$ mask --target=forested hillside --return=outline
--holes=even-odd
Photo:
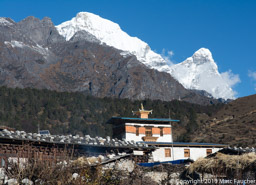
[[[175,100],[170,102],[166,102],[157,100],[132,101],[127,99],[103,98],[98,98],[80,93],[59,92],[46,90],[40,90],[28,88],[22,89],[17,88],[15,89],[4,87],[0,87],[0,125],[4,125],[29,132],[37,132],[38,125],[39,123],[40,129],[49,129],[52,134],[89,134],[93,136],[103,136],[112,135],[111,126],[105,122],[113,116],[135,117],[132,114],[132,110],[138,110],[140,103],[143,103],[145,109],[153,109],[153,114],[149,117],[162,118],[168,118],[169,116],[174,119],[178,119],[182,121],[174,125],[175,133],[175,137],[179,140],[189,141],[190,139],[189,133],[191,133],[198,128],[197,118],[199,114],[208,115],[208,116],[217,111],[222,105],[222,104],[208,106],[203,106]]]
[[[239,98],[222,107],[218,112],[212,115],[210,119],[205,120],[202,125],[197,131],[193,140],[195,142],[212,142],[227,143],[231,145],[246,147],[256,147],[256,131],[255,133],[256,127],[256,95],[253,95],[245,97]]]

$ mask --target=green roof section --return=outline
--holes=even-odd
[[[118,121],[122,122],[131,121],[138,123],[158,123],[156,122],[160,123],[158,122],[163,123],[168,123],[169,125],[169,122],[179,122],[179,120],[170,119],[160,118],[138,118],[122,117],[113,117],[107,122],[110,123]]]

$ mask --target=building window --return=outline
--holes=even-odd
[[[136,136],[139,136],[139,127],[136,127]]]
[[[165,157],[171,157],[171,149],[165,149]]]
[[[190,157],[190,149],[184,149],[184,157]]]
[[[206,154],[207,156],[211,154],[212,154],[212,149],[206,149]]]
[[[145,133],[146,137],[151,137],[152,135],[152,127],[146,127],[145,129]]]
[[[163,127],[160,127],[160,136],[163,136]]]

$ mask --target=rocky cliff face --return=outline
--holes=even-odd
[[[179,99],[191,102],[203,104],[208,104],[214,100],[194,91],[187,90],[168,73],[158,71],[147,67],[143,64],[133,55],[103,44],[94,36],[88,32],[83,30],[77,32],[67,41],[58,32],[49,18],[45,18],[41,20],[34,17],[29,17],[17,23],[8,18],[1,18],[0,25],[0,85],[5,85],[9,87],[30,87],[42,89],[44,88],[59,91],[77,91],[91,94],[100,97],[106,97],[104,96],[134,99],[157,99],[169,101],[175,99]]]

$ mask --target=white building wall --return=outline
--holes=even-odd
[[[142,137],[146,136],[143,134],[139,134],[139,136],[135,136],[137,135],[133,133],[126,133],[126,139],[125,137],[126,141],[132,141],[132,140],[136,142],[143,141],[142,138]]]
[[[135,136],[137,135],[133,133],[126,133],[126,135],[125,139],[128,141],[132,141],[132,140],[136,142],[143,141],[142,138],[143,136],[144,138],[145,134],[139,134],[139,136]],[[172,135],[164,135],[162,136],[154,134],[153,137],[158,137],[157,142],[172,142]]]
[[[170,134],[164,134],[163,136],[157,135],[153,135],[154,137],[158,137],[157,141],[155,142],[172,142],[172,135]]]
[[[173,151],[172,152],[172,147],[159,147],[159,148],[155,150],[152,154],[153,154],[153,158],[154,162],[160,162],[176,160],[183,159],[188,159],[188,157],[184,157],[184,149],[190,149],[190,156],[189,158],[195,161],[196,160],[201,157],[206,157],[206,150],[208,149],[212,149],[212,153],[214,153],[218,151],[223,148],[221,148],[201,147],[173,147]],[[165,149],[171,149],[171,157],[165,157]]]
[[[174,159],[171,157],[165,157],[165,148],[170,148],[168,147],[162,147],[157,149],[153,152],[152,153],[154,162],[160,162],[167,161],[171,161]]]

